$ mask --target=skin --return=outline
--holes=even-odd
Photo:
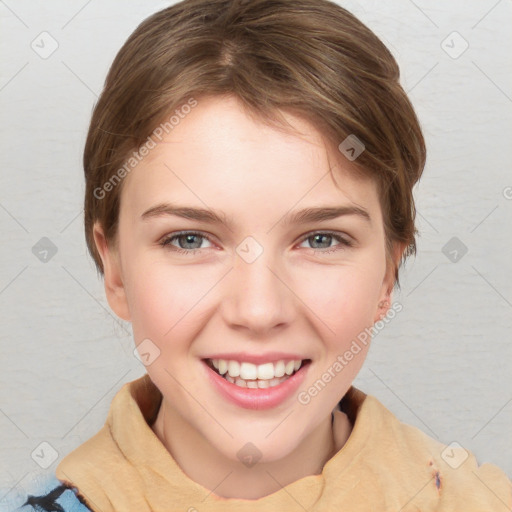
[[[214,352],[241,351],[252,353],[279,351],[298,353],[313,360],[306,380],[297,392],[306,391],[350,346],[359,333],[372,326],[389,308],[394,281],[393,268],[386,265],[384,228],[376,185],[369,179],[356,178],[343,155],[325,143],[320,133],[305,120],[286,113],[286,118],[302,135],[280,131],[246,115],[241,105],[232,97],[205,98],[126,176],[121,201],[117,247],[106,243],[100,224],[95,223],[94,237],[104,265],[106,296],[116,315],[132,323],[136,345],[148,337],[160,349],[160,355],[146,370],[164,396],[153,430],[188,477],[221,497],[255,499],[266,496],[303,477],[321,473],[324,464],[340,449],[350,434],[351,424],[343,413],[337,443],[332,439],[331,412],[351,385],[366,357],[369,344],[306,406],[299,403],[295,394],[277,407],[263,411],[243,409],[225,400],[208,382],[200,359]],[[166,215],[143,222],[140,214],[163,201],[224,212],[233,223],[228,227]],[[286,213],[307,207],[342,205],[357,205],[369,212],[371,223],[354,214],[310,224],[285,225],[281,220]],[[252,264],[239,257],[235,249],[249,235],[263,247],[263,252]],[[236,454],[249,441],[263,454],[257,465],[247,468]],[[199,231],[209,238],[175,238],[170,247],[162,247],[158,242],[181,230]],[[350,248],[334,238],[311,236],[317,232],[334,231],[354,243]],[[394,258],[397,263],[403,247],[395,248]],[[189,254],[176,253],[172,248],[186,250]]]

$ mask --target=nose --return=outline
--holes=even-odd
[[[276,328],[282,328],[286,325],[291,323],[294,312],[293,301],[293,293],[287,285],[287,281],[285,273],[274,257],[270,256],[270,251],[264,251],[261,255],[251,262],[245,260],[237,254],[234,259],[233,269],[228,273],[228,279],[222,303],[222,308],[224,319],[229,326],[236,329],[244,329],[254,335],[266,335]]]

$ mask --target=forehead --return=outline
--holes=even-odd
[[[356,175],[351,163],[333,147],[311,123],[297,116],[284,114],[294,131],[285,130],[267,124],[251,115],[232,97],[217,97],[198,100],[197,106],[181,119],[134,168],[124,180],[122,204],[141,214],[144,209],[158,201],[182,199],[200,205],[228,204],[234,208],[245,205],[247,209],[281,203],[285,208],[303,200],[331,202],[342,200],[356,204],[371,203],[376,199],[376,186],[372,179]]]

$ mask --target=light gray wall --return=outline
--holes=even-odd
[[[509,0],[453,1],[364,0],[342,2],[384,39],[400,63],[403,83],[417,110],[428,143],[428,164],[416,192],[419,236],[418,255],[402,272],[402,291],[394,296],[404,309],[376,336],[367,361],[354,385],[377,397],[402,420],[447,444],[455,441],[473,452],[480,463],[494,462],[512,476],[512,342],[510,334],[512,327],[512,175],[511,171],[512,89],[510,53],[512,4]],[[82,204],[84,188],[80,159],[90,114],[112,59],[129,34],[147,16],[169,3],[156,1],[63,1],[36,2],[7,0],[0,3],[2,42],[0,80],[1,123],[0,220],[2,239],[0,267],[0,431],[0,487],[28,488],[31,477],[42,471],[30,454],[38,447],[41,460],[51,460],[50,444],[58,453],[53,469],[61,457],[95,433],[104,423],[111,399],[123,383],[141,376],[145,369],[134,357],[130,326],[117,319],[110,311],[84,242]],[[45,263],[33,254],[33,248],[46,236],[58,251]],[[442,249],[453,236],[467,247],[468,252],[453,263],[453,248]],[[48,32],[59,46],[51,56],[52,40],[40,32]]]

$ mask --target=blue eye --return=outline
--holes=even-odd
[[[184,231],[165,238],[160,242],[160,245],[176,252],[186,254],[194,254],[201,250],[201,247],[196,247],[198,242],[193,240],[194,238],[205,239],[210,241],[208,237],[200,233],[194,232],[188,232]],[[177,239],[179,246],[185,246],[184,248],[175,246],[170,243]],[[201,246],[201,242],[199,242],[199,246]],[[192,244],[192,247],[188,246]]]
[[[209,237],[199,232],[187,231],[183,231],[165,237],[158,243],[163,247],[175,252],[182,254],[194,255],[206,248],[201,248],[202,241],[206,240],[212,243]],[[328,254],[342,250],[347,247],[353,247],[352,241],[338,234],[330,232],[315,232],[304,237],[301,243],[313,240],[313,244],[327,244],[327,247],[312,247],[315,253]],[[332,248],[331,243],[336,240],[339,243]],[[174,241],[178,241],[178,246],[173,244]]]
[[[330,249],[328,250],[324,250],[321,248],[317,248],[313,247],[315,253],[319,253],[326,254],[335,252],[341,250],[346,247],[352,247],[353,243],[348,239],[343,237],[338,234],[330,232],[316,232],[305,237],[302,243],[306,241],[315,240],[312,244],[321,243],[319,244],[326,243],[329,245],[334,240],[339,242],[339,245],[335,246],[331,249],[330,247],[326,247],[323,249]],[[327,239],[327,242],[322,242],[317,239]]]

